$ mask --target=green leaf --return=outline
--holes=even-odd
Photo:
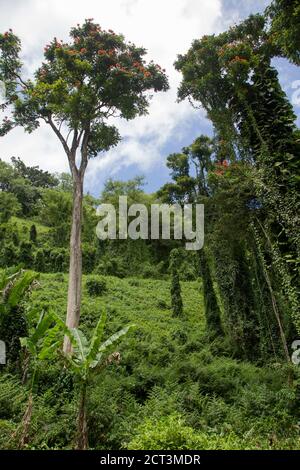
[[[31,338],[25,337],[21,337],[20,339],[21,347],[23,347],[27,349],[32,356],[34,356],[36,352],[35,346],[34,345],[30,339]]]
[[[44,346],[41,350],[38,355],[38,359],[43,360],[47,359],[51,357],[52,357],[54,351],[60,347],[61,341],[56,341],[52,343],[52,344]]]
[[[35,272],[29,271],[25,272],[24,272],[20,278],[16,280],[16,281],[13,285],[8,297],[8,301],[7,301],[10,307],[14,307],[18,305],[22,299],[23,299],[24,295],[38,275]]]
[[[44,336],[47,331],[53,320],[50,314],[45,314],[45,312],[43,312],[40,317],[37,325],[34,332],[31,336],[31,341],[35,344],[37,344],[39,340],[41,340]]]
[[[97,353],[98,353],[102,338],[105,325],[107,317],[107,314],[104,310],[99,321],[94,331],[90,346],[89,351],[87,355],[87,360],[88,364],[95,360]]]
[[[129,331],[131,329],[135,327],[135,325],[129,325],[118,332],[109,337],[100,347],[98,351],[101,352],[105,352],[109,347],[113,345],[117,342],[119,338],[126,335]]]
[[[73,331],[73,330],[68,327],[65,323],[54,311],[48,312],[64,334],[69,338],[72,345],[72,346],[76,346],[77,344],[77,342],[74,336]]]
[[[78,354],[78,359],[83,362],[86,360],[87,346],[87,340],[83,333],[78,329],[76,328],[71,329],[71,330],[74,336],[75,342],[76,340],[76,345],[74,345],[74,352]]]

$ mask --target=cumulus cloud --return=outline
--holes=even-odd
[[[123,140],[117,147],[106,154],[91,162],[87,176],[87,187],[93,187],[102,175],[118,174],[121,170],[131,165],[136,165],[138,170],[146,172],[163,159],[162,149],[167,146],[169,141],[181,141],[182,135],[196,124],[201,132],[201,120],[205,119],[204,113],[192,109],[189,103],[176,103],[176,92],[181,77],[172,66],[178,53],[184,53],[189,47],[193,39],[215,32],[219,28],[222,14],[222,0],[92,0],[65,2],[58,0],[27,0],[26,2],[18,0],[0,0],[1,17],[0,22],[0,30],[6,30],[11,27],[21,38],[23,46],[23,58],[27,66],[26,72],[30,74],[41,63],[43,46],[54,37],[66,40],[71,26],[83,22],[85,18],[93,18],[103,26],[124,34],[127,39],[146,48],[148,52],[148,60],[152,59],[166,68],[170,81],[170,90],[166,93],[159,93],[153,97],[148,115],[129,122],[120,121],[118,124]],[[27,163],[39,165],[43,168],[53,171],[66,171],[68,167],[65,156],[56,138],[45,125],[28,136],[21,129],[17,129],[1,141],[1,157],[7,160],[13,155],[18,155]]]

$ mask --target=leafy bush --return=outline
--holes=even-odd
[[[300,418],[295,389],[288,387],[288,374],[283,365],[260,366],[232,359],[230,350],[223,339],[212,341],[208,339],[205,330],[205,320],[201,308],[201,294],[198,282],[182,282],[182,297],[186,318],[173,317],[171,309],[162,308],[170,297],[170,285],[169,281],[137,278],[123,280],[116,277],[103,278],[95,275],[86,277],[86,281],[104,279],[109,287],[108,324],[104,334],[111,335],[124,323],[136,323],[139,327],[124,340],[117,350],[120,355],[120,365],[110,364],[105,373],[96,374],[90,386],[87,401],[90,448],[107,450],[124,448],[141,449],[161,449],[166,448],[199,449],[299,448],[297,424]],[[46,365],[42,362],[38,370],[39,383],[35,396],[30,439],[30,449],[71,449],[76,431],[76,385],[70,375],[57,361]],[[25,407],[27,388],[22,387],[18,376],[5,378],[0,370],[0,448],[7,448],[5,433],[13,432],[19,426]],[[42,274],[40,281],[41,288],[32,290],[30,298],[33,309],[39,311],[53,309],[64,319],[66,308],[67,276],[55,274]],[[100,311],[106,307],[108,296],[93,297],[85,295],[82,304],[81,328],[88,339],[91,335],[92,328],[97,321]]]
[[[240,437],[231,431],[222,434],[218,434],[214,431],[208,432],[197,432],[191,427],[186,425],[183,418],[178,414],[174,414],[158,419],[146,419],[144,423],[138,427],[136,434],[126,447],[130,450],[207,450],[249,450],[272,449],[290,449],[293,442],[276,440],[275,442],[269,439],[262,439],[255,436],[246,436]]]
[[[104,278],[100,278],[92,277],[93,278],[89,278],[86,282],[86,287],[89,295],[93,297],[97,297],[103,295],[107,290],[107,284],[105,279]]]

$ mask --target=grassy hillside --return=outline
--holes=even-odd
[[[198,282],[182,282],[185,319],[173,318],[170,306],[169,281],[153,280],[106,278],[107,291],[100,297],[89,297],[85,282],[90,278],[85,276],[81,327],[88,335],[100,316],[101,309],[106,308],[108,312],[107,335],[132,322],[137,326],[120,344],[121,361],[119,365],[111,365],[98,375],[90,387],[88,403],[89,415],[89,439],[91,448],[106,449],[128,448],[132,449],[299,448],[298,419],[293,403],[295,397],[288,385],[287,376],[281,366],[274,364],[261,368],[246,362],[240,362],[231,357],[226,342],[221,340],[211,341],[204,332],[205,322],[203,312],[201,286]],[[30,448],[72,448],[76,422],[76,398],[72,379],[57,361],[46,367],[41,363],[39,374],[39,384],[36,396]],[[0,376],[0,447],[10,446],[8,437],[18,426],[25,406],[26,396],[18,378],[8,374]],[[32,292],[30,304],[37,312],[51,307],[64,318],[66,307],[67,276],[47,274],[40,277],[40,287]]]
[[[13,216],[10,220],[11,224],[17,227],[19,235],[21,236],[22,234],[27,235],[30,229],[33,224],[35,225],[37,232],[38,235],[43,235],[48,233],[50,228],[34,220],[17,217]],[[25,238],[27,239],[29,237],[28,236]]]

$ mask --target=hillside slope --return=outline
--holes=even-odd
[[[109,316],[106,335],[129,323],[134,323],[137,329],[120,343],[121,365],[111,365],[95,379],[90,389],[88,406],[89,410],[90,444],[92,448],[105,449],[129,448],[134,449],[299,448],[298,420],[297,411],[291,406],[294,395],[287,383],[287,376],[275,364],[262,368],[246,362],[240,362],[229,356],[229,349],[223,340],[214,341],[206,336],[202,302],[201,285],[197,282],[182,282],[185,318],[173,318],[170,308],[169,282],[162,281],[105,277],[107,291],[100,297],[90,297],[85,284],[81,328],[88,334],[96,322],[103,307],[107,309]],[[74,386],[70,377],[60,364],[55,363],[50,366],[40,368],[30,447],[39,448],[71,448],[75,431],[76,413]],[[3,374],[0,379],[0,447],[7,446],[7,437],[17,426],[24,409],[26,397],[17,379]],[[37,313],[43,309],[52,308],[64,318],[66,305],[67,276],[60,274],[41,275],[40,287],[31,294],[31,304]]]

